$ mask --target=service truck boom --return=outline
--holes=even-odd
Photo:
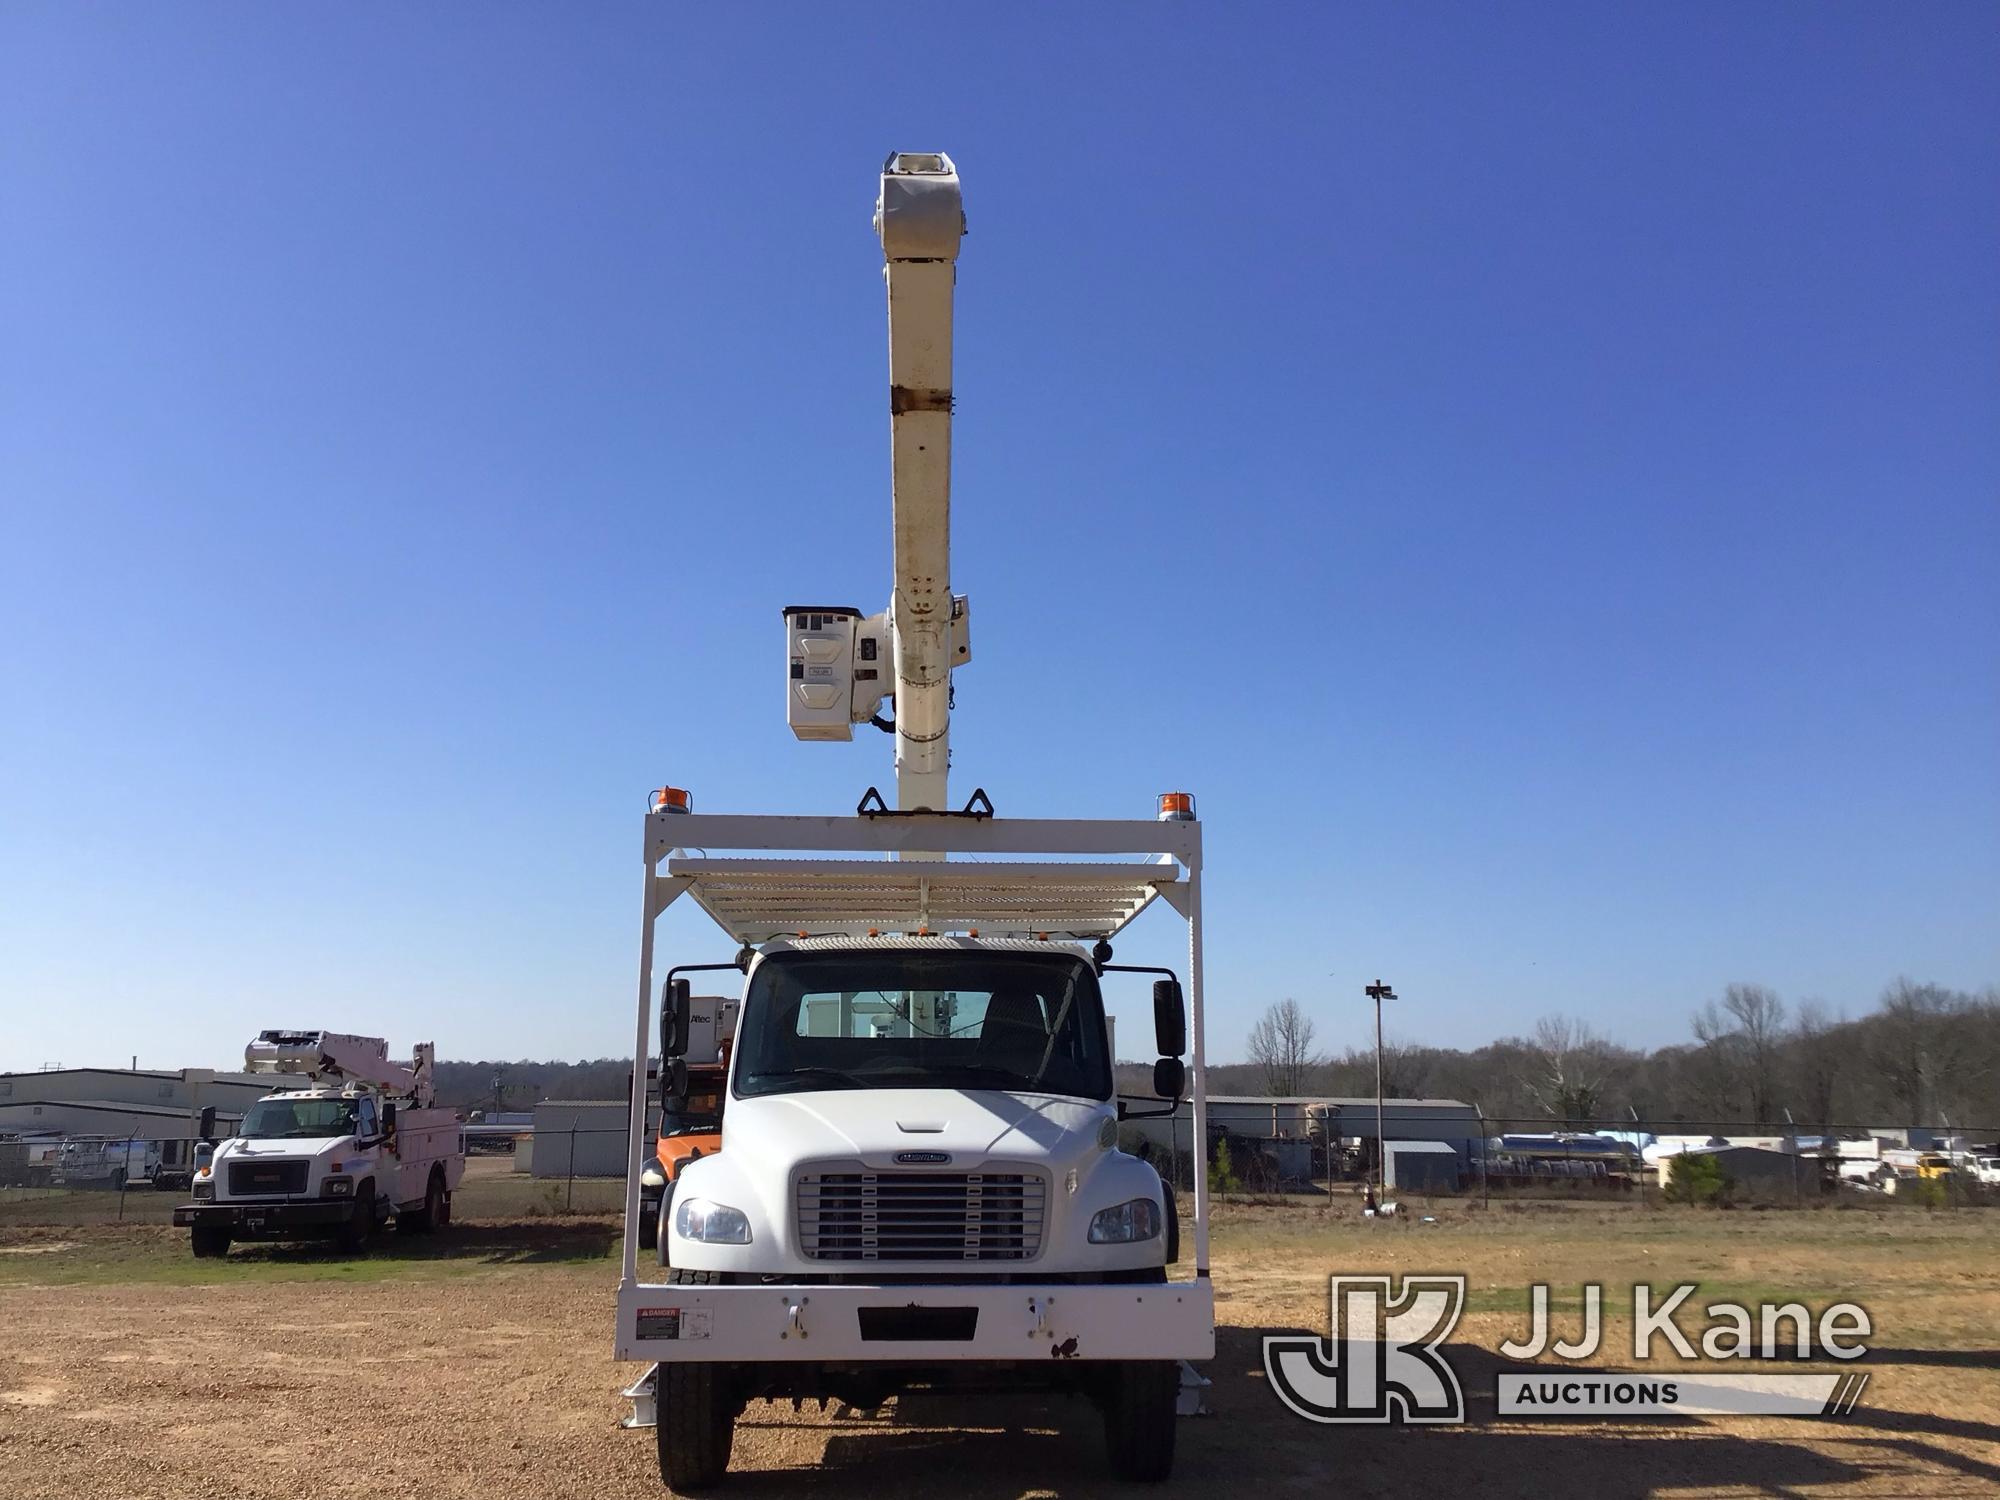
[[[618,1357],[656,1362],[633,1390],[635,1425],[654,1425],[661,1479],[673,1490],[704,1489],[725,1475],[736,1416],[752,1398],[827,1396],[867,1409],[908,1388],[1059,1390],[1089,1398],[1101,1410],[1111,1468],[1121,1479],[1162,1480],[1172,1468],[1176,1414],[1199,1399],[1191,1362],[1214,1354],[1205,1172],[1193,1170],[1193,1269],[1181,1276],[1176,1194],[1148,1162],[1118,1149],[1118,1122],[1130,1109],[1176,1109],[1192,1044],[1194,1140],[1207,1139],[1202,1030],[1201,829],[1189,794],[1164,794],[1153,817],[1127,820],[1000,819],[982,790],[954,811],[947,796],[952,671],[970,658],[967,601],[951,592],[949,529],[952,295],[963,217],[957,171],[943,154],[892,155],[882,174],[876,214],[889,296],[894,582],[885,612],[813,604],[787,607],[787,716],[800,739],[848,739],[859,722],[895,732],[896,805],[869,788],[852,817],[730,816],[696,812],[686,789],[661,788],[646,821],[630,1162],[615,1345]],[[690,968],[742,969],[718,1151],[684,1162],[668,1184],[644,1146],[657,917],[682,897],[704,909],[737,952],[732,964],[677,964],[663,985],[660,1088],[669,1108],[691,1088],[693,1011]],[[1158,902],[1187,923],[1186,975],[1148,967],[1157,1062],[1151,1106],[1119,1099],[1105,993],[1114,937]],[[642,1222],[657,1223],[656,1267],[641,1265]]]
[[[194,1172],[193,1201],[175,1208],[174,1224],[189,1228],[195,1257],[223,1256],[235,1240],[332,1237],[348,1250],[362,1250],[375,1230],[393,1216],[399,1231],[422,1233],[441,1229],[450,1221],[452,1196],[462,1178],[465,1156],[463,1127],[453,1111],[434,1107],[432,1043],[419,1043],[410,1062],[391,1060],[384,1040],[321,1030],[266,1030],[245,1049],[245,1071],[304,1077],[310,1086],[271,1094],[253,1103],[234,1137],[221,1143]]]

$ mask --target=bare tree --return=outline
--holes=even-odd
[[[1965,1106],[1967,1087],[1985,1071],[1976,1033],[1992,1029],[1978,1025],[1981,1015],[1993,1015],[1970,996],[1933,984],[1917,984],[1901,977],[1886,989],[1881,999],[1875,1061],[1906,1126],[1942,1124],[1940,1116]]]
[[[1798,1095],[1810,1123],[1824,1133],[1835,1119],[1835,1102],[1845,1044],[1834,1029],[1845,1022],[1832,1021],[1825,1005],[1814,998],[1798,1001],[1791,1030],[1791,1042]]]
[[[1535,1073],[1527,1082],[1543,1111],[1556,1121],[1566,1125],[1593,1122],[1602,1108],[1605,1074],[1603,1046],[1584,1022],[1559,1014],[1541,1018],[1537,1023],[1533,1045]]]
[[[1325,1057],[1313,1049],[1315,1025],[1295,1000],[1289,997],[1268,1007],[1248,1035],[1248,1059],[1262,1070],[1266,1094],[1273,1096],[1294,1096],[1303,1092],[1308,1074],[1322,1064]]]
[[[1432,1049],[1393,1037],[1385,1038],[1382,1050],[1384,1096],[1410,1098],[1424,1096],[1434,1057]]]
[[[1786,1009],[1776,992],[1761,985],[1734,982],[1726,987],[1721,1008],[1734,1024],[1745,1094],[1751,1110],[1751,1124],[1769,1124],[1777,1113],[1778,1066]]]
[[[1691,1029],[1699,1046],[1685,1059],[1694,1102],[1715,1123],[1726,1123],[1739,1114],[1741,1064],[1737,1036],[1715,1001],[1710,1000],[1691,1017]]]

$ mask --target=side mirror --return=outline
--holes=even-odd
[[[677,1111],[685,1106],[689,1092],[688,1068],[684,1057],[674,1057],[668,1061],[664,1075],[665,1087],[662,1095],[665,1106],[671,1110]]]
[[[1157,1097],[1178,1102],[1182,1096],[1186,1081],[1185,1066],[1178,1057],[1162,1057],[1154,1064],[1153,1083],[1154,1091]]]
[[[691,983],[683,977],[668,981],[662,996],[661,1027],[661,1049],[663,1057],[676,1058],[685,1056],[690,1038]]]
[[[384,1138],[393,1136],[396,1130],[397,1108],[396,1104],[392,1102],[385,1102],[382,1108],[381,1133]]]
[[[199,1112],[196,1132],[198,1139],[204,1143],[210,1143],[214,1140],[216,1120],[216,1108],[212,1105],[202,1106]]]
[[[214,1142],[203,1140],[196,1145],[193,1156],[193,1168],[198,1171],[211,1167],[216,1149]]]
[[[1175,978],[1156,980],[1153,986],[1153,1002],[1157,1052],[1164,1058],[1177,1058],[1187,1051],[1186,1026],[1181,986]]]

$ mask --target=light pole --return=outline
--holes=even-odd
[[[1382,1015],[1382,1001],[1396,998],[1392,987],[1379,981],[1364,987],[1364,992],[1375,1002],[1376,1057],[1377,1151],[1376,1174],[1376,1197],[1378,1204],[1385,1189],[1385,1168],[1386,1160],[1384,1114]]]

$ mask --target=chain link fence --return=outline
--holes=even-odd
[[[1644,1207],[1670,1203],[1811,1208],[1835,1201],[1945,1209],[2000,1204],[2000,1127],[1918,1128],[1886,1133],[1848,1126],[1811,1131],[1751,1124],[1552,1126],[1547,1120],[1497,1118],[1467,1110],[1461,1122],[1426,1120],[1421,1131],[1389,1115],[1385,1151],[1379,1151],[1373,1113],[1273,1115],[1260,1106],[1256,1113],[1280,1129],[1213,1123],[1199,1152],[1188,1113],[1123,1122],[1118,1145],[1150,1162],[1175,1188],[1182,1211],[1190,1210],[1195,1171],[1204,1169],[1214,1202],[1369,1203],[1497,1202],[1562,1199]],[[0,1139],[0,1226],[166,1223],[193,1192],[196,1138],[52,1134]],[[574,1125],[563,1131],[469,1130],[467,1172],[454,1200],[454,1218],[492,1220],[623,1213],[627,1131]]]
[[[2000,1126],[1897,1128],[1893,1130],[1843,1125],[1808,1131],[1788,1124],[1648,1122],[1560,1127],[1543,1118],[1500,1118],[1467,1107],[1461,1119],[1400,1120],[1389,1111],[1379,1136],[1373,1110],[1314,1115],[1310,1101],[1235,1111],[1271,1119],[1279,1130],[1216,1123],[1213,1111],[1203,1151],[1196,1153],[1189,1114],[1122,1125],[1120,1144],[1150,1161],[1187,1201],[1200,1163],[1215,1201],[1332,1199],[1503,1201],[1568,1199],[1645,1207],[1672,1202],[1726,1206],[1807,1207],[1840,1202],[1952,1207],[2000,1204]]]

